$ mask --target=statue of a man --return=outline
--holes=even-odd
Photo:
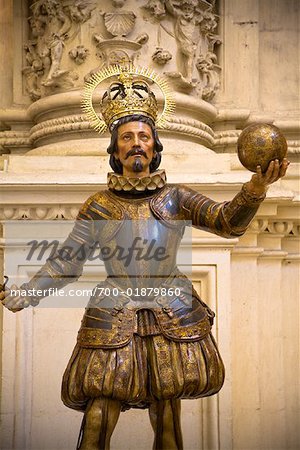
[[[148,408],[155,436],[153,448],[157,450],[179,450],[183,448],[180,420],[180,399],[205,397],[216,393],[221,389],[224,379],[224,367],[211,331],[214,314],[190,285],[189,281],[176,265],[176,254],[186,226],[190,225],[226,237],[238,237],[244,233],[265,196],[267,187],[285,174],[288,164],[286,158],[280,165],[278,161],[272,161],[263,175],[260,168],[230,202],[218,203],[183,185],[167,184],[164,170],[159,170],[162,147],[155,126],[157,107],[156,99],[144,82],[132,82],[128,79],[117,83],[102,98],[102,112],[111,132],[111,142],[108,151],[113,172],[108,175],[108,189],[92,195],[80,209],[74,228],[62,246],[62,250],[55,253],[28,283],[20,287],[27,292],[35,288],[47,293],[50,288],[62,287],[80,277],[83,265],[95,248],[99,249],[108,274],[106,280],[97,286],[84,314],[76,345],[63,377],[62,398],[66,406],[85,412],[77,447],[82,450],[109,449],[111,437],[121,411],[130,408]],[[40,297],[28,296],[12,296],[8,289],[0,294],[0,300],[9,310],[16,311],[39,302]]]

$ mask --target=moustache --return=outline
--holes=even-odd
[[[131,156],[138,155],[144,156],[147,160],[148,158],[148,157],[146,153],[143,149],[139,148],[136,148],[132,149],[126,154],[125,159],[127,159]]]

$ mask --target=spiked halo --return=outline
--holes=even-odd
[[[175,108],[175,102],[172,96],[171,90],[166,79],[150,69],[142,67],[134,67],[132,64],[125,66],[116,65],[107,67],[92,75],[85,85],[82,102],[82,107],[92,127],[101,134],[108,128],[111,129],[118,119],[130,114],[141,114],[151,118],[155,123],[156,127],[161,128],[165,128],[166,124],[174,112]],[[93,94],[96,88],[103,82],[108,79],[113,77],[119,79],[111,84],[103,96],[100,106],[102,118],[101,119],[93,107]],[[154,94],[145,80],[149,80],[157,85],[162,93],[164,98],[164,104],[162,112],[158,114],[157,102]]]

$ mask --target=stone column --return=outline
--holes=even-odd
[[[233,427],[233,449],[243,448],[252,450],[260,448],[260,436],[257,431],[260,425],[258,411],[260,407],[260,395],[259,368],[257,364],[259,353],[259,345],[258,304],[259,300],[258,263],[258,258],[264,250],[257,245],[258,227],[262,226],[257,220],[253,225],[250,232],[246,235],[232,251],[232,272],[231,276],[232,284],[232,327],[231,344],[232,357]]]
[[[2,63],[0,69],[1,102],[1,107],[3,108],[12,106],[13,94],[13,58],[14,54],[13,49],[13,0],[0,0],[0,9],[1,13],[0,18],[0,51]]]
[[[13,50],[12,46],[13,36],[13,1],[0,0],[0,5],[0,54],[2,63],[0,66],[1,107],[6,107],[12,105],[13,91]],[[3,233],[3,228],[0,222],[0,283],[3,283],[3,277],[4,251],[2,243]],[[1,307],[0,314],[0,350],[2,355],[2,333],[3,311]],[[4,167],[4,160],[0,157],[0,172]],[[0,130],[5,129],[5,125],[0,121]],[[1,357],[0,366],[0,370],[2,374],[2,359]],[[0,204],[1,202],[1,192],[0,194]],[[0,146],[0,154],[1,152],[1,144]]]
[[[300,395],[299,390],[300,368],[298,363],[300,358],[299,340],[300,316],[299,296],[300,286],[300,279],[299,275],[300,271],[300,230],[299,226],[295,224],[289,234],[285,233],[285,237],[282,242],[282,249],[289,253],[284,260],[282,266],[282,283],[281,290],[283,310],[283,320],[282,331],[284,338],[283,357],[284,369],[284,383],[288,388],[284,389],[285,401],[284,401],[286,420],[286,446],[290,449],[299,447],[299,418],[300,414],[299,409]]]
[[[298,381],[299,377],[299,341],[298,337],[299,323],[299,306],[294,289],[299,289],[299,278],[295,271],[299,269],[299,255],[298,226],[293,226],[293,220],[280,220],[280,207],[277,206],[277,219],[255,219],[249,231],[240,241],[233,251],[232,266],[232,282],[233,286],[232,315],[233,430],[234,448],[245,448],[253,450],[269,448],[295,449],[299,443],[298,427],[299,411],[296,405],[299,399]],[[285,216],[290,215],[286,209]]]

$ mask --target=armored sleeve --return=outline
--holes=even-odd
[[[183,186],[179,190],[179,204],[184,213],[185,219],[191,222],[193,226],[218,235],[229,238],[243,235],[257,211],[260,204],[264,199],[266,195],[256,196],[252,195],[247,189],[244,184],[242,189],[231,201],[223,202],[216,202],[193,190]]]
[[[43,295],[36,297],[31,296],[31,304],[36,305],[40,299],[47,296],[47,290],[50,288],[56,288],[60,289],[69,283],[76,281],[82,273],[83,266],[93,249],[95,244],[94,233],[94,223],[93,212],[90,208],[90,205],[93,201],[93,197],[90,197],[81,208],[77,216],[73,229],[67,238],[50,256],[45,263],[29,282],[22,285],[21,289],[26,291],[33,290],[38,290],[43,291]]]

